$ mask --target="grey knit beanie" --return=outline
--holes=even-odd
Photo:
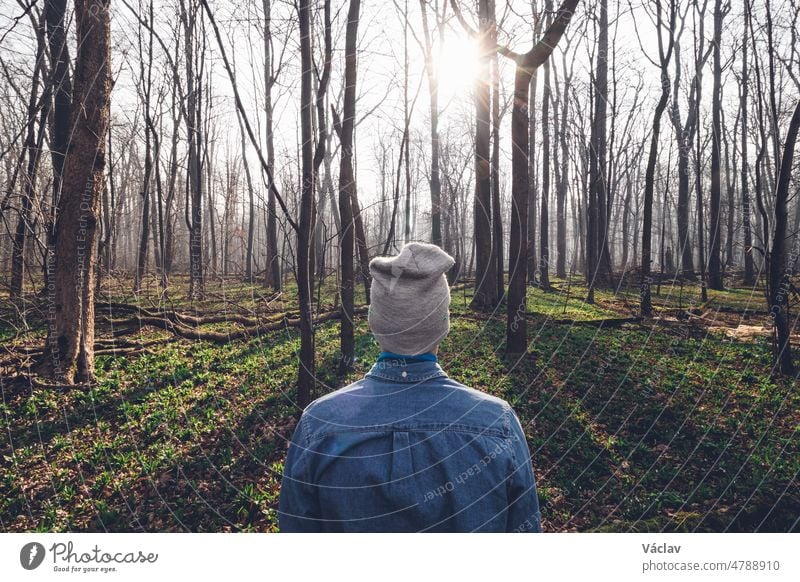
[[[442,341],[449,331],[449,314],[450,294],[448,282],[444,274],[453,266],[455,260],[436,245],[414,242],[405,245],[396,257],[375,257],[368,266],[373,279],[368,319],[371,330],[382,350],[404,355],[417,355],[429,352]]]

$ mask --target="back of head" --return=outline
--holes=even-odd
[[[405,244],[397,256],[374,258],[369,266],[373,281],[368,320],[373,334],[383,350],[404,355],[417,355],[429,352],[441,342],[449,331],[449,312],[450,296],[449,287],[445,274],[455,263],[453,258],[436,245],[414,242]]]

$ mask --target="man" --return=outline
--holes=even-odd
[[[383,351],[365,378],[312,402],[303,413],[289,447],[280,496],[279,528],[285,532],[540,532],[540,514],[529,450],[519,421],[507,402],[463,385],[449,378],[437,363],[438,346],[449,331],[450,290],[445,275],[455,261],[437,246],[419,243],[405,244],[398,256],[374,258],[369,265],[373,280],[368,325]]]

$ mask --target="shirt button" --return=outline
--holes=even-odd
[[[402,377],[405,378],[407,377],[407,372],[405,371],[404,370],[401,374]]]

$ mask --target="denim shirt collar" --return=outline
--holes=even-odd
[[[436,356],[429,354],[421,356],[404,356],[387,352],[383,352],[376,363],[372,367],[366,375],[373,377],[395,382],[408,383],[418,383],[434,378],[447,377],[447,375],[439,365]]]

